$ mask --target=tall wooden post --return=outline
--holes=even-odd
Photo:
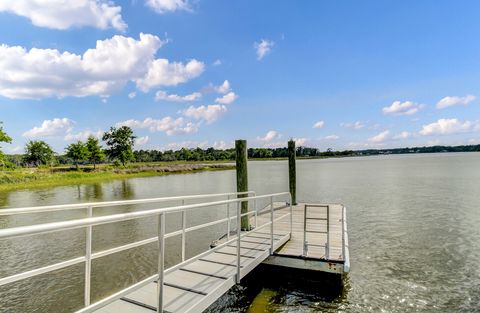
[[[288,149],[289,171],[289,188],[292,198],[292,204],[295,205],[297,204],[296,197],[296,154],[295,141],[291,139],[288,143]]]
[[[237,192],[244,192],[248,191],[248,181],[247,158],[247,140],[235,140],[236,156],[236,174],[237,188]],[[241,218],[241,228],[244,230],[249,230],[249,216],[245,216]],[[248,201],[246,201],[241,203],[241,213],[248,213]],[[245,194],[237,197],[241,198],[249,196]]]

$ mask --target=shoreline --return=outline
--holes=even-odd
[[[160,164],[145,164],[122,168],[110,168],[106,166],[100,167],[95,171],[91,168],[81,168],[77,170],[69,168],[56,167],[48,169],[26,169],[7,171],[0,171],[0,192],[64,186],[102,182],[121,179],[161,176],[167,175],[196,173],[209,171],[232,170],[236,168],[233,164],[217,162],[213,163],[204,162],[202,163],[177,163],[168,165]]]

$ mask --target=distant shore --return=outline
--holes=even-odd
[[[169,162],[147,163],[136,163],[123,167],[114,167],[107,165],[99,165],[95,171],[91,166],[85,167],[81,167],[77,170],[71,167],[31,168],[22,168],[20,169],[0,171],[0,191],[28,189],[60,186],[65,185],[101,182],[110,180],[140,177],[159,176],[174,174],[181,174],[220,170],[230,170],[235,168],[234,164],[227,162],[217,162]]]

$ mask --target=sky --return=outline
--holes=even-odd
[[[221,148],[233,147],[235,139],[247,139],[249,147],[282,147],[291,137],[300,145],[325,149],[358,149],[437,145],[480,144],[480,30],[480,1],[409,0],[405,1],[302,1],[145,0],[106,1],[98,0],[1,0],[0,5],[0,122],[14,141],[1,147],[7,153],[22,153],[25,143],[31,140],[45,140],[60,154],[68,144],[92,135],[99,137],[111,127],[131,126],[137,136],[136,149],[178,149],[182,147]]]

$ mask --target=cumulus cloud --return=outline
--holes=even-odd
[[[467,121],[462,122],[455,118],[451,119],[440,119],[435,122],[423,126],[422,131],[421,129],[420,134],[425,136],[432,135],[447,135],[468,132],[474,130],[475,126],[473,122]]]
[[[398,139],[402,140],[407,139],[413,136],[412,135],[410,132],[404,131],[400,133],[393,137],[393,139]]]
[[[186,121],[181,117],[175,119],[169,116],[159,119],[154,119],[150,117],[147,118],[142,121],[132,119],[120,122],[116,124],[117,127],[126,126],[136,129],[148,129],[152,132],[164,132],[169,136],[173,135],[188,134],[196,133],[198,130],[198,124]]]
[[[365,123],[364,123],[360,121],[357,121],[353,123],[341,123],[340,125],[341,127],[350,128],[358,130],[364,128],[366,126]]]
[[[0,12],[9,12],[30,19],[33,25],[41,27],[64,30],[73,27],[78,27],[89,26],[101,29],[114,28],[118,30],[123,31],[127,28],[127,24],[122,19],[120,6],[115,6],[112,1],[102,0],[79,0],[75,1],[53,0],[44,1],[32,0],[2,0],[0,3]]]
[[[139,137],[135,139],[135,145],[140,146],[147,144],[149,141],[149,136],[145,136],[143,137]]]
[[[390,132],[387,130],[386,130],[368,139],[369,142],[376,143],[380,143],[385,141],[390,138],[389,137]]]
[[[412,115],[418,112],[423,106],[424,105],[419,104],[409,101],[402,102],[400,101],[394,101],[391,105],[383,108],[382,110],[384,114],[403,115]]]
[[[160,14],[177,11],[190,11],[192,10],[188,0],[146,0],[145,2],[147,6],[154,10],[156,12]]]
[[[216,99],[215,102],[221,104],[229,104],[235,101],[238,97],[234,92],[230,92],[221,97]]]
[[[196,148],[200,148],[205,149],[208,145],[208,141],[201,141],[203,142],[197,141],[183,141],[181,142],[175,142],[169,143],[161,150],[179,150],[183,148],[191,149]]]
[[[274,43],[275,42],[263,39],[259,42],[255,42],[254,45],[254,49],[256,50],[257,58],[258,60],[262,60],[266,55],[270,53],[273,46],[274,46]]]
[[[218,66],[222,65],[222,61],[219,59],[215,60],[212,64],[214,66]]]
[[[316,122],[313,126],[313,128],[319,129],[323,128],[325,124],[324,121],[320,121]]]
[[[69,132],[64,136],[64,140],[69,141],[79,141],[77,140],[83,141],[87,140],[90,136],[92,136],[99,139],[102,137],[104,132],[102,130],[94,131],[88,130],[84,130],[86,131],[81,131],[77,133],[73,133]]]
[[[334,134],[326,136],[323,138],[326,140],[338,140],[340,137]]]
[[[203,63],[193,60],[186,64],[178,63],[171,63],[164,59],[154,59],[155,53],[165,43],[158,37],[153,35],[141,33],[138,40],[118,35],[106,40],[98,40],[95,48],[89,49],[82,55],[66,52],[61,52],[55,49],[41,49],[33,48],[29,50],[19,46],[0,45],[0,95],[6,97],[14,99],[38,99],[50,97],[61,97],[72,96],[81,97],[94,95],[104,97],[125,86],[128,81],[136,81],[138,87],[145,91],[152,87],[162,85],[177,85],[199,75],[203,70]]]
[[[467,95],[462,97],[454,96],[448,96],[443,98],[436,104],[436,108],[439,109],[443,109],[452,106],[464,105],[468,105],[468,104],[476,99],[476,97],[472,95]]]
[[[293,138],[294,142],[295,140],[296,146],[303,146],[307,143],[308,139],[309,138]]]
[[[128,94],[128,98],[133,99],[136,97],[136,92],[131,92]]]
[[[227,112],[226,106],[222,105],[203,105],[197,107],[191,106],[185,110],[181,111],[182,114],[187,117],[193,118],[197,120],[205,120],[209,124],[215,121],[222,115]]]
[[[228,80],[225,80],[222,85],[214,87],[214,90],[219,93],[224,94],[228,93],[231,89],[231,88],[230,84]]]
[[[55,118],[52,120],[44,120],[41,126],[35,127],[23,133],[23,136],[29,138],[47,137],[60,136],[66,135],[67,133],[71,132],[74,122],[74,121],[67,118]]]
[[[146,92],[153,87],[160,86],[175,86],[197,77],[203,72],[205,67],[204,63],[194,59],[191,60],[185,64],[178,62],[170,62],[166,59],[156,59],[150,65],[148,71],[144,77],[135,80],[137,85],[141,90]]]
[[[167,92],[163,91],[157,91],[155,95],[155,100],[158,101],[162,100],[176,102],[190,102],[195,101],[201,98],[202,94],[198,92],[196,92],[183,96],[182,96],[175,94],[168,94]]]
[[[257,137],[257,140],[266,142],[270,142],[273,140],[280,138],[282,136],[278,132],[274,130],[269,130],[263,137],[261,136]]]

